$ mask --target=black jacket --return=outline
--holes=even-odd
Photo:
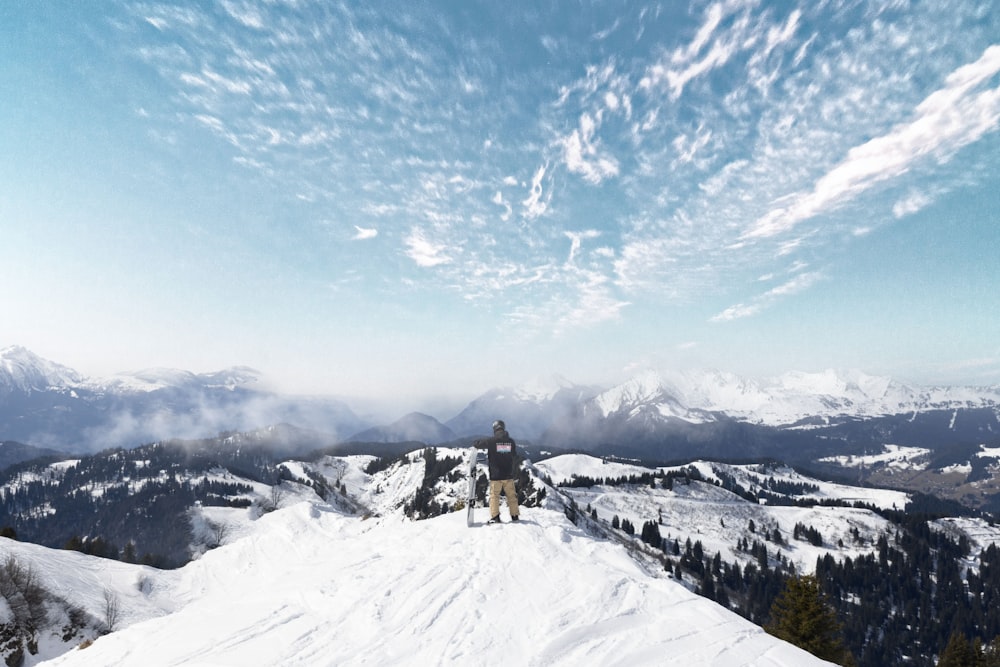
[[[505,430],[494,433],[493,437],[474,441],[475,447],[488,450],[489,475],[490,480],[503,480],[515,478],[518,461],[516,443]]]

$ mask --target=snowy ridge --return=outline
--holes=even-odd
[[[670,580],[650,576],[619,548],[587,537],[555,510],[537,509],[527,512],[524,524],[468,530],[461,511],[422,522],[363,521],[334,512],[319,502],[303,502],[261,518],[247,535],[176,572],[154,572],[142,567],[120,565],[114,575],[132,613],[130,626],[45,663],[49,665],[167,666],[188,665],[518,664],[523,665],[648,664],[668,655],[686,664],[713,665],[799,666],[826,663],[763,632],[760,628]],[[88,595],[99,612],[105,582],[52,570],[51,575],[76,578],[65,583]],[[22,547],[5,541],[0,548]]]
[[[87,380],[86,386],[96,391],[108,391],[116,393],[146,393],[163,389],[188,386],[198,386],[206,388],[223,388],[232,390],[238,387],[259,382],[260,374],[256,370],[246,367],[235,367],[217,372],[198,374],[183,370],[163,368],[146,369],[128,373],[119,373],[108,378]]]
[[[715,370],[658,372],[650,370],[595,397],[590,404],[600,416],[607,417],[613,414],[636,414],[644,408],[652,407],[665,417],[675,417],[691,423],[701,423],[721,415],[747,422],[771,425],[787,425],[813,417],[827,418],[840,416],[873,417],[932,410],[992,407],[1000,407],[1000,387],[937,387],[913,388],[885,377],[867,375],[859,371],[790,372],[770,379],[757,380]]]
[[[574,383],[559,375],[537,377],[509,390],[510,394],[519,401],[544,402],[553,400],[560,391],[575,388]]]
[[[255,369],[241,366],[214,372],[198,374],[188,371],[164,368],[147,369],[134,372],[122,372],[107,378],[88,378],[70,368],[45,359],[20,346],[11,346],[0,349],[0,390],[38,391],[76,389],[85,389],[100,393],[147,393],[163,389],[190,386],[231,389],[258,382],[261,376]]]

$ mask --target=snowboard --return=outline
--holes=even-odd
[[[467,500],[467,525],[471,528],[474,524],[475,486],[476,482],[477,459],[478,453],[476,447],[470,448],[470,460],[468,473],[469,475],[469,482]]]

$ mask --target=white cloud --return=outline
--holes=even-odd
[[[502,221],[507,221],[512,213],[512,207],[509,202],[507,202],[503,196],[502,192],[498,190],[490,201],[495,204],[503,207],[505,211],[501,218]]]
[[[352,238],[352,240],[366,240],[374,238],[378,236],[378,230],[375,228],[365,228],[355,225],[354,227],[356,231],[355,235]]]
[[[584,113],[580,116],[579,128],[574,130],[570,135],[561,140],[564,162],[570,172],[580,174],[587,181],[597,185],[607,178],[617,176],[619,172],[619,165],[612,155],[602,154],[599,150],[599,144],[594,137],[597,123],[592,115]]]
[[[543,192],[542,183],[548,166],[548,162],[537,169],[532,179],[531,188],[531,195],[521,202],[525,209],[525,216],[530,219],[536,218],[545,213],[551,195],[543,198]]]
[[[796,294],[806,290],[824,278],[823,274],[819,272],[803,272],[793,277],[781,285],[775,287],[756,297],[749,304],[741,303],[730,307],[710,318],[711,322],[724,322],[754,316],[773,304],[778,299]],[[793,267],[793,271],[801,267]]]
[[[901,218],[919,211],[931,203],[932,198],[923,192],[911,191],[903,198],[895,202],[892,208],[892,212],[895,218]]]
[[[712,132],[702,122],[695,131],[693,137],[685,134],[677,136],[672,143],[672,144],[678,155],[677,160],[677,164],[689,163],[694,161],[697,154],[703,150],[709,143],[712,137]]]
[[[264,23],[263,18],[258,10],[253,6],[247,3],[243,2],[238,3],[231,0],[222,0],[222,5],[226,12],[244,26],[250,27],[258,30],[264,28]]]
[[[567,264],[571,264],[574,262],[576,255],[579,251],[581,246],[582,239],[591,239],[600,237],[600,232],[596,230],[587,230],[582,232],[564,231],[564,235],[571,240],[571,247],[567,260]]]
[[[689,82],[729,62],[737,53],[750,47],[758,40],[750,31],[749,13],[736,18],[730,26],[722,27],[725,18],[740,7],[740,3],[730,2],[724,3],[720,2],[709,6],[702,25],[691,42],[685,46],[676,49],[667,56],[648,68],[639,85],[644,89],[651,89],[666,83],[672,100],[678,99]]]
[[[629,306],[630,302],[615,297],[607,278],[597,271],[571,270],[564,276],[573,279],[559,283],[573,287],[569,294],[561,294],[548,301],[517,306],[508,316],[518,324],[520,330],[528,336],[542,333],[560,336],[572,330],[591,327],[600,323],[620,318],[622,310]]]
[[[762,310],[764,306],[760,302],[748,305],[742,304],[737,304],[728,308],[709,319],[713,322],[723,322],[753,316]]]
[[[979,139],[984,133],[995,130],[1000,120],[1000,86],[976,93],[975,88],[1000,72],[1000,46],[995,45],[986,49],[978,60],[957,69],[947,77],[945,86],[926,97],[915,109],[915,119],[897,126],[892,131],[849,149],[846,158],[821,177],[810,192],[795,193],[789,206],[774,208],[757,220],[743,236],[749,238],[774,236],[791,229],[801,222],[858,195],[878,183],[905,173],[917,161],[932,156],[943,162],[960,148]]]
[[[806,272],[798,275],[786,282],[770,290],[762,296],[766,299],[770,299],[774,297],[786,296],[798,293],[807,289],[823,278],[823,275],[819,272]]]
[[[446,254],[448,246],[431,242],[424,235],[423,231],[418,228],[413,228],[405,241],[407,247],[406,254],[419,266],[427,268],[450,263],[454,260]]]

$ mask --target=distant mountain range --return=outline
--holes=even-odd
[[[162,368],[121,374],[105,379],[86,378],[74,370],[41,358],[22,347],[0,349],[0,438],[74,453],[116,446],[129,447],[166,438],[202,438],[224,431],[243,431],[283,423],[328,435],[327,442],[422,442],[435,445],[488,434],[493,419],[504,418],[512,435],[521,441],[568,449],[605,452],[650,459],[671,460],[696,455],[734,458],[772,456],[789,460],[810,460],[827,455],[861,453],[886,444],[929,446],[971,442],[993,442],[1000,438],[1000,387],[914,387],[886,378],[855,371],[794,372],[761,381],[719,371],[646,371],[612,388],[576,385],[559,377],[489,391],[471,401],[459,414],[443,422],[429,415],[414,412],[386,426],[365,422],[342,401],[327,398],[283,396],[259,388],[259,373],[243,366],[204,375]]]
[[[345,403],[330,398],[283,396],[258,387],[259,373],[242,366],[213,373],[198,374],[172,369],[151,369],[104,378],[88,378],[69,368],[42,358],[23,347],[0,348],[0,440],[10,440],[72,453],[90,452],[113,447],[131,447],[168,438],[200,438],[228,431],[244,431],[285,422],[326,434],[336,440],[372,425],[358,417]]]

